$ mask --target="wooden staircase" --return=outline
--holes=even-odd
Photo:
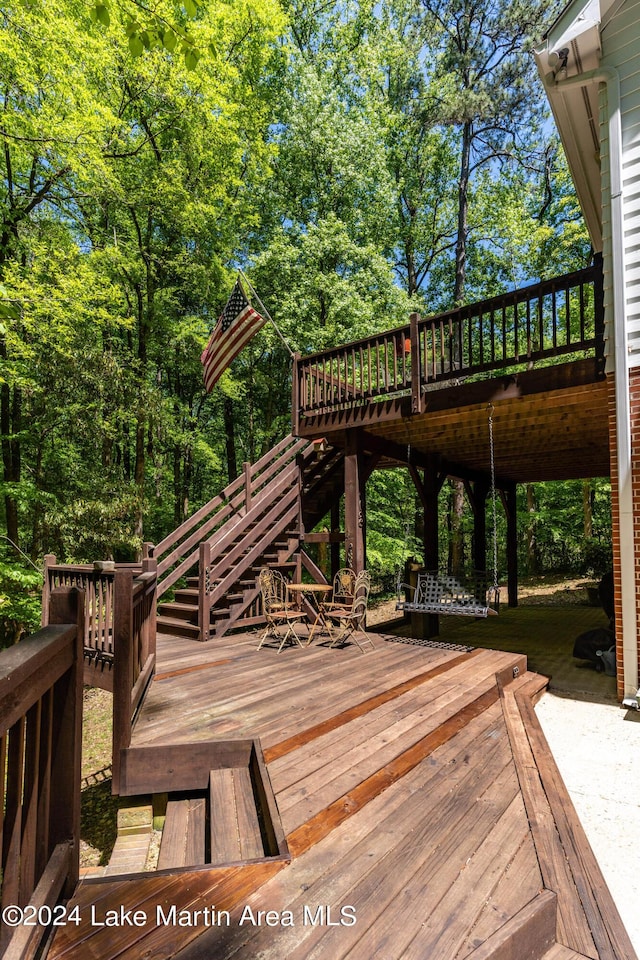
[[[303,550],[305,531],[312,530],[343,490],[343,453],[333,446],[320,451],[314,443],[289,436],[279,443],[253,466],[246,464],[241,476],[149,552],[158,561],[158,597],[174,587],[174,598],[161,603],[158,611],[157,632],[199,640],[221,637],[236,625],[246,628],[263,622],[257,576],[263,566],[277,567],[286,575],[299,578],[304,564],[316,577],[320,574]]]

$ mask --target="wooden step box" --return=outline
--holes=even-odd
[[[122,751],[120,796],[167,795],[166,813],[158,861],[158,870],[202,867],[290,858],[260,743],[256,740],[234,740],[181,743],[129,748]]]

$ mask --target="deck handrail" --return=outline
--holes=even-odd
[[[307,442],[288,435],[254,464],[245,464],[241,475],[162,540],[157,546],[148,545],[148,553],[158,561],[158,597],[162,595],[199,562],[199,544],[205,540],[213,544],[218,534],[232,517],[240,520],[250,510],[253,503],[262,497],[269,482],[282,468],[294,460],[298,453],[303,450]]]
[[[412,411],[419,412],[422,407],[422,395],[436,383],[491,372],[507,371],[515,367],[574,353],[594,351],[596,356],[602,356],[604,327],[601,266],[593,266],[425,318],[413,314],[409,323],[344,345],[296,358],[294,373],[294,426],[302,417],[399,396],[412,396]]]
[[[112,792],[117,795],[119,787],[121,751],[130,745],[133,723],[155,669],[156,649],[157,565],[155,558],[145,558],[141,574],[134,578],[132,571],[125,569],[117,570],[115,581],[114,626],[113,724],[112,735]]]
[[[0,654],[0,812],[3,816],[1,907],[33,907],[36,926],[0,924],[0,953],[12,960],[34,956],[48,927],[41,925],[58,901],[71,895],[78,880],[79,866],[81,749],[82,737],[82,648],[84,595],[77,588],[59,588],[48,598],[48,625]]]
[[[113,692],[112,760],[113,790],[118,789],[120,750],[129,746],[134,718],[155,668],[156,642],[157,565],[155,558],[146,558],[139,563],[116,563],[113,570],[97,569],[94,565],[57,564],[54,554],[45,556],[42,620],[43,627],[48,623],[49,598],[61,587],[76,587],[82,590],[84,597],[82,614],[83,658],[88,666],[98,659],[112,671],[110,687]],[[87,675],[87,683],[93,679]]]

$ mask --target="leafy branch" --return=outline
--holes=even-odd
[[[129,52],[135,57],[140,57],[145,52],[155,48],[164,49],[171,53],[178,52],[182,54],[186,68],[191,71],[195,69],[203,54],[186,28],[181,27],[177,22],[178,17],[186,18],[188,22],[197,19],[202,0],[184,0],[183,4],[176,8],[176,18],[169,19],[140,0],[130,0],[130,6],[135,9],[132,13],[123,4],[117,3],[125,17],[124,31],[128,39]],[[90,14],[93,21],[107,27],[111,25],[111,0],[98,0],[90,9]]]

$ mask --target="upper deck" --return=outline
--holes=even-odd
[[[358,427],[364,429],[369,448],[392,460],[404,461],[407,444],[411,445],[417,465],[421,456],[437,457],[451,475],[463,477],[487,470],[487,407],[493,405],[497,474],[504,483],[609,475],[607,391],[604,369],[604,324],[601,270],[598,265],[426,319],[413,314],[408,325],[295,360],[293,386],[293,429],[299,436],[329,436],[333,444],[343,444],[346,431]]]

